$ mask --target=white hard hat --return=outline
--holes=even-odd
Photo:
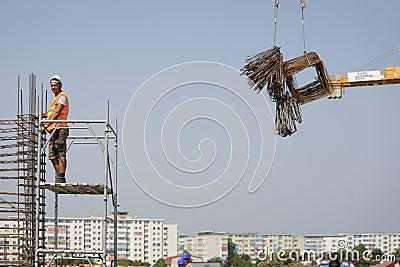
[[[61,84],[62,82],[62,78],[58,75],[54,75],[50,78],[50,82],[52,80],[58,80]]]

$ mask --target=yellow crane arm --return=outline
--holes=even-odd
[[[375,86],[391,84],[400,84],[400,66],[389,66],[384,69],[383,74],[381,74],[381,71],[368,71],[350,72],[345,76],[339,76],[341,75],[334,76],[330,76],[330,86],[332,90],[332,94],[327,98],[341,98],[343,91],[345,87],[370,86]]]

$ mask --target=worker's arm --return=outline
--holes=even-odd
[[[53,120],[57,119],[62,110],[64,106],[65,105],[60,104],[56,104],[56,109],[54,113],[53,113],[49,119],[49,120]]]

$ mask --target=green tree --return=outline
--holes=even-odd
[[[383,252],[379,249],[373,249],[371,253],[367,253],[367,250],[364,244],[360,244],[356,246],[355,245],[354,250],[358,252],[359,257],[358,259],[354,259],[353,262],[354,266],[359,267],[368,267],[372,265],[376,265],[380,263],[377,259],[376,261],[378,255],[381,256]]]
[[[118,260],[117,266],[121,265],[140,266],[150,266],[151,264],[147,262],[143,262],[139,260],[140,261],[136,260],[132,261],[133,260]]]
[[[165,259],[161,258],[160,259],[159,258],[153,266],[158,267],[165,267],[167,266],[165,262]]]
[[[228,257],[231,256],[233,256],[235,253],[235,249],[236,247],[235,242],[234,244],[231,238],[229,238],[228,241]]]
[[[224,263],[224,265],[225,267],[229,267],[232,266],[232,260],[235,255],[235,249],[236,245],[233,243],[231,238],[228,238],[228,255],[227,259]]]
[[[400,247],[396,249],[393,253],[394,256],[396,257],[400,257]]]
[[[117,266],[129,266],[133,265],[134,262],[132,260],[124,259],[121,259],[117,260]]]
[[[222,261],[220,257],[213,257],[206,262],[217,262],[221,263]]]
[[[61,259],[56,259],[56,263],[59,265],[73,265],[86,264],[88,263],[87,259],[81,258],[83,259],[70,259],[70,254],[66,253],[64,255],[65,258]]]
[[[300,261],[299,262],[300,256],[300,251],[298,250],[280,250],[276,253],[274,253],[270,255],[265,255],[266,259],[262,261],[261,261],[256,265],[259,267],[272,267],[289,266],[302,265]]]
[[[231,266],[240,267],[254,267],[255,265],[251,263],[251,260],[249,255],[243,254],[239,255],[235,254],[231,259]]]
[[[372,259],[376,260],[378,258],[382,258],[383,253],[381,249],[377,248],[376,248],[374,249],[373,250],[371,255],[372,257]],[[379,265],[379,262],[378,263]]]

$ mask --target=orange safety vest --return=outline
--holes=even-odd
[[[59,98],[62,94],[63,95],[66,97],[66,104],[62,109],[60,113],[56,119],[61,120],[67,120],[69,109],[69,103],[67,94],[63,91],[61,91],[54,99],[51,104],[49,108],[49,110],[47,114],[47,119],[50,119],[52,115],[56,110],[56,106]],[[47,128],[48,131],[51,132],[56,128],[57,124],[59,124],[59,127],[64,127],[68,126],[68,124],[64,122],[62,122],[60,123],[51,123]]]

